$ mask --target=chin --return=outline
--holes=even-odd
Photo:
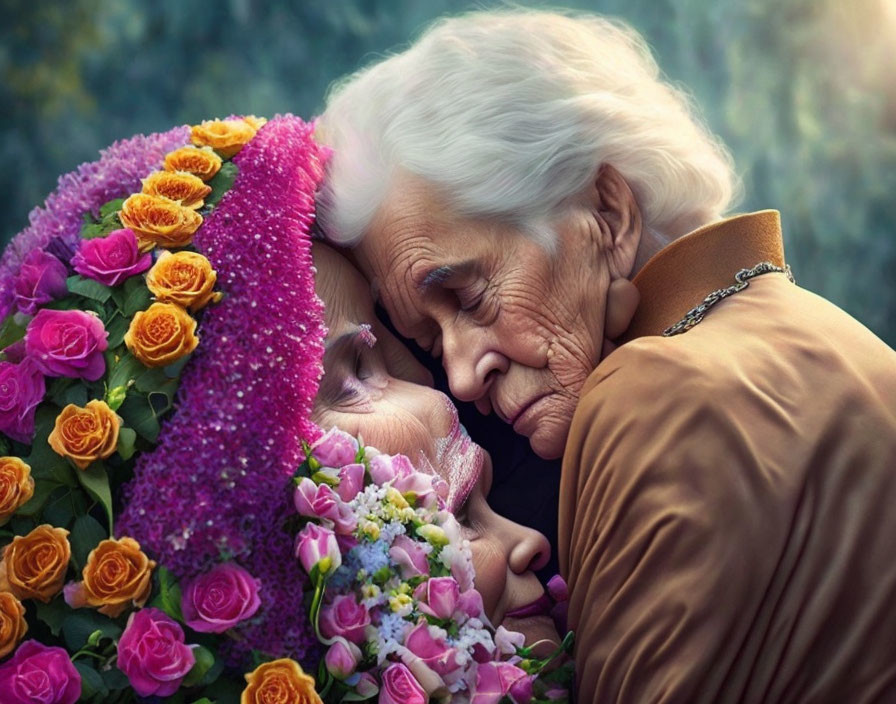
[[[531,448],[536,455],[545,460],[551,460],[561,458],[564,451],[571,421],[562,422],[547,418],[543,421],[538,428],[529,438]]]
[[[520,618],[505,618],[501,624],[509,630],[523,633],[526,638],[526,646],[538,645],[535,649],[535,654],[540,657],[544,657],[550,654],[559,646],[561,639],[557,631],[552,618],[546,614],[541,614]]]

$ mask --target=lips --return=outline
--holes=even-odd
[[[504,617],[515,618],[526,618],[534,616],[549,614],[553,603],[553,601],[547,593],[543,593],[538,599],[530,603],[506,612]]]
[[[513,426],[519,418],[532,406],[543,398],[549,394],[543,393],[531,397],[530,400],[518,407],[515,412],[508,414],[504,414],[500,409],[500,405],[495,404],[496,411],[503,421]]]

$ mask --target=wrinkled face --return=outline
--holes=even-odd
[[[518,433],[529,437],[534,452],[547,459],[561,456],[583,382],[598,363],[603,340],[604,306],[610,277],[598,250],[599,232],[587,206],[572,204],[566,215],[551,224],[558,236],[559,248],[552,255],[515,228],[486,220],[465,219],[452,215],[432,187],[417,178],[402,173],[357,250],[359,262],[397,329],[443,360],[453,394],[461,400],[474,401],[481,412],[493,410]]]
[[[316,281],[317,292],[325,304],[329,333],[325,344],[324,375],[311,418],[325,429],[335,426],[363,438],[365,444],[391,454],[403,453],[420,465],[440,468],[461,458],[463,467],[453,466],[450,475],[464,484],[459,493],[453,485],[450,497],[465,538],[470,540],[476,572],[476,586],[482,594],[486,610],[495,625],[505,622],[505,627],[525,633],[529,642],[546,638],[558,641],[551,620],[542,613],[515,619],[512,613],[538,600],[545,593],[532,570],[539,569],[548,559],[550,547],[542,534],[498,516],[489,508],[485,498],[491,482],[491,461],[488,454],[465,437],[453,405],[445,395],[433,389],[431,376],[402,344],[377,321],[368,284],[344,257],[323,244],[314,243],[313,254],[318,273]]]

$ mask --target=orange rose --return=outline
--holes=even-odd
[[[147,286],[159,301],[176,303],[193,311],[201,309],[211,301],[217,302],[222,295],[213,291],[216,280],[216,274],[207,258],[200,254],[186,251],[174,253],[163,251],[156,262],[147,274],[146,279]]]
[[[141,193],[130,196],[123,202],[119,217],[123,225],[135,232],[141,252],[149,251],[157,245],[168,248],[183,247],[191,243],[193,235],[202,223],[202,217],[196,211],[168,198]]]
[[[146,311],[138,312],[132,320],[129,329],[124,338],[124,342],[133,355],[147,367],[159,367],[168,365],[190,353],[195,349],[199,341],[195,333],[196,322],[183,307],[175,304],[155,302]]]
[[[191,127],[191,141],[198,146],[210,146],[224,158],[230,158],[241,150],[243,146],[255,136],[257,128],[244,119],[234,119],[230,120],[214,120],[206,121]]]
[[[72,460],[76,466],[83,470],[93,461],[111,456],[116,450],[122,419],[102,400],[91,400],[84,408],[71,404],[67,405],[56,418],[55,426],[48,438],[49,445],[57,453]]]
[[[9,591],[19,599],[33,598],[47,603],[62,589],[71,554],[70,544],[67,538],[69,531],[46,524],[42,524],[25,536],[15,536],[10,544],[5,547],[0,565],[0,592]]]
[[[34,488],[34,481],[31,475],[30,467],[17,457],[0,457],[0,525],[5,524],[18,508],[28,501],[33,496]]]
[[[0,592],[0,658],[4,657],[11,652],[22,639],[29,628],[25,618],[25,609],[22,603],[10,592]]]
[[[314,679],[305,673],[297,662],[291,659],[284,658],[262,664],[252,672],[244,675],[248,685],[241,694],[241,704],[323,704],[315,689]]]
[[[222,160],[212,149],[207,147],[199,148],[186,146],[169,153],[165,156],[164,167],[165,171],[178,171],[190,173],[205,181],[211,180],[221,168]]]
[[[204,198],[212,191],[211,187],[205,184],[202,179],[188,172],[179,172],[159,171],[153,173],[143,181],[142,193],[152,195],[164,197],[178,202],[184,207],[196,210],[204,206]]]
[[[113,618],[117,617],[130,606],[143,607],[151,591],[151,576],[156,564],[145,555],[136,541],[126,536],[118,540],[110,539],[101,541],[89,555],[82,573],[83,581],[66,588],[66,600],[74,609],[84,606],[99,607],[99,612]]]

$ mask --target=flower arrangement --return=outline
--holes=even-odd
[[[380,704],[423,704],[431,699],[489,704],[507,700],[519,704],[566,699],[571,675],[569,663],[547,673],[547,667],[567,651],[570,637],[549,657],[539,661],[524,644],[524,635],[489,626],[481,596],[473,586],[474,570],[468,541],[462,540],[456,519],[446,508],[448,485],[438,476],[416,471],[406,457],[381,454],[334,427],[306,452],[306,459],[297,472],[294,504],[303,524],[296,537],[296,553],[315,590],[309,613],[320,641],[327,644],[320,693],[326,701],[366,700],[377,694]]]
[[[371,623],[344,635],[349,597],[360,573],[348,574],[378,529],[389,533],[383,501],[378,520],[362,515],[358,497],[384,492],[414,505],[415,544],[451,528],[434,483],[426,497],[383,473],[387,464],[421,484],[405,459],[382,456],[341,434],[322,435],[308,417],[319,379],[324,333],[322,307],[314,293],[309,236],[325,153],[311,138],[312,126],[289,115],[266,122],[253,117],[216,120],[115,144],[98,161],[60,179],[60,186],[0,258],[0,689],[6,702],[132,701],[143,696],[198,703],[387,699],[420,686],[415,671],[398,669],[400,648],[416,648],[423,635],[377,640],[389,621],[384,604],[367,604]],[[492,634],[476,602],[463,545],[449,542],[432,556],[455,554],[466,575],[459,598],[474,605],[430,626],[451,630],[451,624],[484,642],[477,656],[442,674],[431,696],[462,701],[475,687],[482,704],[488,686],[520,703],[554,691],[530,680],[542,667],[509,636]],[[310,545],[295,552],[296,521],[305,523],[301,534],[334,532],[330,514],[299,517],[292,488],[297,466],[315,486],[315,508],[329,489],[357,492],[337,505],[338,539],[340,566],[309,558]],[[405,621],[452,596],[447,574],[433,562],[428,588],[418,574],[397,584],[375,582],[412,606]],[[353,470],[338,462],[341,446],[351,447]]]

